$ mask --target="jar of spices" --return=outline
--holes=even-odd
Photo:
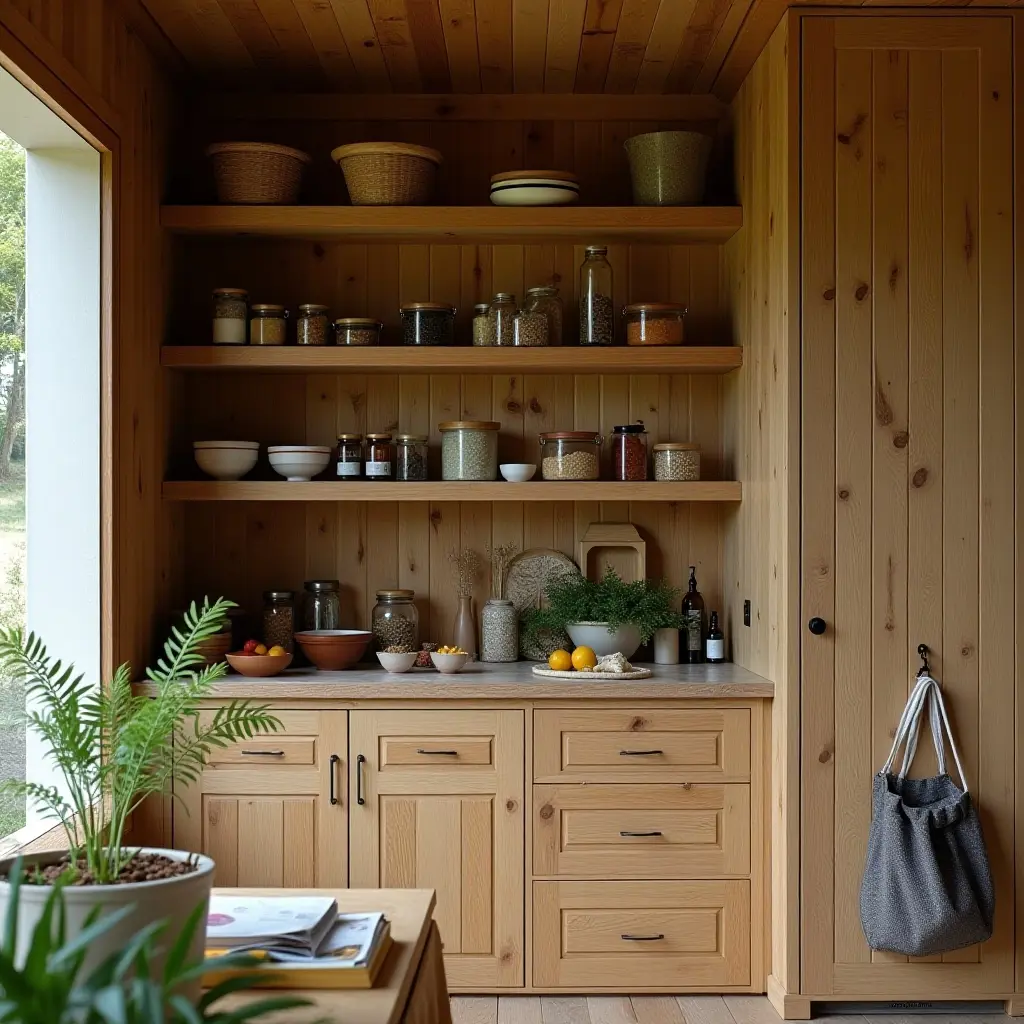
[[[345,433],[338,436],[338,449],[336,461],[336,475],[339,480],[359,480],[362,474],[363,460],[363,454],[362,435],[357,433]]]
[[[641,303],[626,306],[623,311],[626,327],[626,341],[628,346],[663,346],[682,345],[684,341],[684,320],[687,310],[683,305],[671,303]]]
[[[303,627],[307,630],[334,630],[341,629],[340,580],[312,580],[304,583],[305,596],[303,614]]]
[[[536,347],[549,345],[549,322],[547,316],[541,312],[521,310],[514,316],[513,329],[514,345],[518,347]]]
[[[471,481],[494,480],[497,475],[497,443],[500,424],[492,421],[451,421],[439,423],[438,428],[442,435],[442,480]]]
[[[588,246],[580,269],[579,296],[579,340],[581,345],[597,345],[606,346],[614,344],[613,272],[607,257],[607,246]]]
[[[596,432],[584,431],[540,433],[539,437],[542,453],[542,477],[546,480],[598,480],[600,475],[599,447],[602,439]]]
[[[287,310],[283,305],[269,304],[252,304],[251,310],[250,329],[250,344],[274,346],[285,345],[287,332],[286,328]]]
[[[517,662],[519,654],[518,633],[518,612],[511,600],[490,599],[484,606],[481,616],[481,631],[480,660],[489,663]]]
[[[290,653],[294,652],[294,635],[295,625],[294,602],[294,592],[285,590],[263,592],[262,640],[267,647],[280,646]]]
[[[489,303],[479,303],[474,306],[474,314],[472,328],[472,345],[480,347],[495,346],[495,340],[493,326],[489,316]]]
[[[673,442],[656,444],[653,448],[654,477],[656,481],[700,481],[700,463],[701,453],[700,444]]]
[[[537,312],[542,313],[548,318],[548,345],[562,345],[563,310],[558,288],[553,286],[536,286],[528,289],[525,308],[528,312]]]
[[[450,346],[455,344],[454,331],[456,308],[449,304],[425,302],[411,304],[401,307],[400,312],[403,330],[403,344],[419,346]]]
[[[382,322],[370,318],[353,317],[355,318],[339,318],[333,322],[335,344],[341,346],[375,346],[381,343]]]
[[[414,601],[415,592],[410,589],[376,590],[377,600],[371,614],[371,627],[378,649],[384,651],[393,649],[395,653],[415,651],[418,646],[419,613]]]
[[[364,474],[367,480],[391,480],[393,475],[393,446],[391,433],[367,433],[366,438],[364,465]]]
[[[614,479],[621,481],[644,481],[648,479],[647,466],[647,434],[642,420],[637,423],[613,427],[613,449]]]
[[[489,312],[494,338],[494,344],[498,346],[512,346],[514,342],[514,318],[517,311],[516,297],[510,293],[499,292],[495,294],[490,305]]]
[[[328,335],[329,319],[327,306],[315,304],[301,304],[299,310],[296,326],[296,345],[323,346],[328,345]]]
[[[428,439],[426,435],[406,434],[399,434],[395,439],[396,444],[395,449],[396,462],[395,469],[395,478],[399,481],[427,481],[427,471]]]
[[[212,340],[214,344],[243,345],[247,342],[247,313],[248,291],[240,288],[218,288],[213,290],[212,296],[213,304]]]

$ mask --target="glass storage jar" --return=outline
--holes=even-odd
[[[377,600],[371,614],[371,627],[378,649],[384,651],[394,647],[403,652],[412,652],[418,648],[419,613],[414,601],[415,592],[410,589],[376,590]]]
[[[268,591],[263,593],[262,641],[269,648],[276,645],[282,647],[289,653],[294,653],[295,608],[294,610],[294,592],[286,590]]]
[[[487,347],[495,345],[493,327],[489,315],[490,306],[486,303],[479,303],[474,306],[474,314],[472,328],[472,345],[479,347]]]
[[[614,344],[613,272],[607,257],[607,246],[588,246],[580,270],[579,295],[579,341],[581,345],[597,345],[606,346]]]
[[[353,318],[339,318],[333,322],[335,344],[341,346],[375,346],[381,344],[382,323],[371,318],[351,317]]]
[[[364,474],[367,480],[391,480],[393,475],[393,458],[394,454],[391,433],[367,433],[364,457]]]
[[[362,474],[363,462],[363,454],[362,435],[357,433],[345,433],[338,436],[338,448],[336,462],[336,477],[341,480],[359,480]]]
[[[497,475],[497,443],[500,424],[492,421],[451,421],[439,423],[438,428],[442,435],[442,480],[471,481],[494,480]]]
[[[304,582],[303,628],[307,630],[341,629],[340,588],[340,580],[313,580]]]
[[[490,305],[489,312],[494,338],[494,344],[498,346],[512,346],[514,342],[514,330],[513,323],[517,308],[515,296],[510,293],[499,292],[495,294]]]
[[[248,293],[244,288],[217,288],[212,291],[212,340],[214,344],[244,345],[247,341],[247,311]]]
[[[251,306],[250,333],[250,344],[255,345],[279,346],[286,344],[287,336],[287,310],[283,305],[259,303]]]
[[[640,303],[626,306],[623,310],[627,346],[663,346],[682,345],[684,341],[684,318],[687,312],[686,307],[680,304],[668,303]]]
[[[329,322],[328,307],[322,304],[300,304],[296,325],[296,345],[323,346],[328,344]]]
[[[553,286],[536,286],[528,289],[524,308],[529,312],[537,312],[542,313],[548,318],[548,344],[555,346],[562,344],[562,334],[563,310],[558,288]]]
[[[612,442],[613,448],[614,479],[620,481],[644,481],[648,479],[647,462],[647,433],[641,421],[633,424],[614,426]]]
[[[653,449],[654,476],[656,481],[696,481],[700,479],[700,466],[701,452],[700,445],[693,443],[668,442],[656,444]]]
[[[549,322],[547,316],[541,312],[521,310],[515,315],[513,323],[514,345],[518,347],[540,347],[549,345]]]
[[[428,439],[426,435],[406,434],[399,434],[396,438],[396,459],[395,478],[399,481],[426,481],[428,477],[427,465],[428,449]]]
[[[598,433],[588,431],[545,432],[539,435],[542,457],[542,477],[546,480],[595,480],[600,478],[599,447],[602,439]]]
[[[454,346],[454,327],[456,310],[454,306],[442,303],[423,302],[410,304],[400,308],[403,331],[403,344],[419,346]]]

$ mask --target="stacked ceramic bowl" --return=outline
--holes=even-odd
[[[491,177],[490,196],[492,204],[503,206],[553,206],[571,204],[579,200],[580,187],[578,178],[570,172],[554,170],[517,170],[496,174]]]
[[[259,443],[246,441],[213,441],[197,441],[193,443],[195,461],[203,472],[218,480],[238,480],[250,472],[257,463],[259,451]]]
[[[269,461],[272,467],[278,474],[293,482],[304,482],[324,471],[330,459],[331,448],[326,446],[298,445],[294,446],[268,446]]]

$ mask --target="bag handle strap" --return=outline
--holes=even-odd
[[[940,774],[946,774],[945,752],[938,709],[935,702],[927,697],[932,688],[928,685],[919,685],[922,677],[918,677],[918,682],[908,704],[912,704],[914,711],[912,718],[912,727],[906,739],[903,763],[899,774],[899,778],[905,778],[909,772],[916,754],[920,733],[921,717],[925,703],[928,707],[930,728],[937,761],[937,769]]]

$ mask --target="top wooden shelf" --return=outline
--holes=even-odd
[[[338,206],[172,206],[161,207],[161,226],[175,233],[210,235],[246,235],[315,240],[335,239],[356,242],[418,242],[481,243],[529,240],[592,242],[722,243],[742,227],[742,212],[740,207],[534,207],[456,206],[370,207]]]

